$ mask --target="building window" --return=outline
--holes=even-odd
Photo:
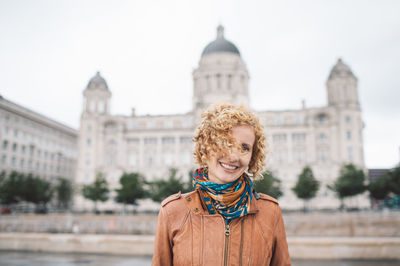
[[[28,163],[28,168],[31,169],[32,169],[32,160],[29,160]]]
[[[4,135],[8,135],[9,129],[10,128],[6,127],[4,129]]]
[[[14,131],[14,137],[17,138],[18,136],[18,131],[16,128]]]
[[[20,168],[24,168],[24,159],[20,159]]]
[[[292,140],[295,142],[304,142],[306,139],[306,134],[304,133],[293,133],[292,136]]]
[[[7,156],[6,155],[2,155],[2,164],[5,165],[6,165],[7,161]]]
[[[190,137],[180,137],[180,143],[183,144],[191,144],[192,142],[192,138]]]
[[[6,140],[4,140],[2,146],[3,149],[7,149],[8,147],[8,141]]]
[[[348,155],[348,159],[349,161],[353,161],[353,151],[351,147],[348,147],[347,150]]]
[[[317,116],[317,120],[319,124],[324,124],[326,121],[326,115],[324,114],[320,114]]]
[[[163,137],[162,140],[162,144],[174,144],[175,142],[175,138],[173,137]]]
[[[17,151],[17,143],[13,143],[12,147],[12,151],[15,152]]]
[[[25,149],[26,149],[24,145],[22,145],[21,148],[21,153],[24,154],[25,153]]]
[[[351,122],[351,118],[348,114],[345,118],[346,123],[349,124]]]
[[[351,137],[351,131],[347,131],[346,134],[346,136],[347,140],[351,140],[352,135]]]
[[[297,124],[301,124],[301,116],[300,115],[296,115],[295,118],[295,123]]]
[[[146,163],[149,167],[150,166],[153,164],[153,156],[150,152],[149,154],[147,154],[146,159]]]
[[[297,162],[303,162],[305,159],[305,151],[303,150],[295,150],[295,158]]]
[[[216,74],[217,86],[218,89],[222,88],[221,87],[221,74],[217,73],[219,74]]]
[[[16,165],[16,158],[14,157],[13,156],[11,162],[13,167],[17,166]]]
[[[325,133],[320,133],[318,136],[318,140],[321,141],[325,141],[327,139],[327,135],[326,137]]]
[[[139,144],[140,143],[140,139],[138,138],[128,138],[127,141],[129,144]]]
[[[133,153],[130,153],[129,157],[128,161],[129,159],[129,165],[132,166],[136,166],[137,164],[137,153],[135,152],[131,152]]]
[[[114,155],[110,154],[108,155],[107,156],[107,164],[108,166],[112,166],[114,163]]]
[[[94,112],[95,110],[95,106],[96,108],[95,103],[92,99],[89,103],[89,110],[90,112]]]
[[[136,120],[132,120],[130,124],[131,124],[131,129],[134,130],[137,128],[137,121]]]
[[[86,142],[88,147],[92,146],[91,145],[91,139],[89,138],[88,137]]]
[[[275,124],[277,125],[281,125],[282,124],[282,120],[280,116],[278,114],[275,118]]]
[[[103,101],[99,101],[98,104],[98,111],[101,113],[103,113],[105,108],[104,109],[105,106]]]
[[[156,144],[157,142],[157,138],[151,137],[147,137],[149,138],[144,138],[144,144],[148,145],[152,144]]]
[[[326,148],[320,148],[317,152],[318,160],[321,162],[326,162],[328,158],[328,152]]]
[[[228,74],[227,79],[227,86],[228,90],[231,90],[232,88],[231,83],[232,85],[232,75],[230,74]]]
[[[287,161],[287,154],[286,150],[278,150],[276,153],[276,160],[279,162],[277,163],[282,163]]]
[[[282,143],[286,142],[287,137],[286,137],[287,135],[283,133],[279,133],[281,134],[275,134],[272,136],[274,144],[275,143]]]

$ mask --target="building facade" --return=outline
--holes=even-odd
[[[0,155],[1,161],[0,168],[0,172],[8,174],[13,171],[24,173],[31,173],[51,182],[55,182],[59,176],[74,181],[76,173],[77,153],[77,142],[78,132],[74,129],[53,120],[10,101],[0,96],[0,140],[1,146]]]
[[[232,43],[225,39],[223,26],[217,28],[217,38],[205,47],[201,56],[198,67],[193,71],[193,109],[185,114],[154,116],[136,116],[133,110],[132,115],[118,116],[110,114],[111,93],[105,81],[98,72],[89,82],[83,93],[85,105],[83,109],[80,123],[78,148],[79,154],[76,183],[81,185],[93,182],[96,174],[101,172],[107,177],[112,190],[119,187],[119,177],[125,172],[140,172],[145,174],[148,180],[167,176],[168,168],[175,167],[186,177],[189,170],[195,168],[192,152],[193,147],[192,138],[200,119],[200,113],[211,104],[222,102],[249,105],[248,71],[237,47]],[[302,206],[302,202],[297,199],[291,189],[295,185],[298,176],[305,166],[310,166],[321,185],[318,195],[311,203],[314,208],[336,208],[339,204],[332,192],[325,187],[337,177],[340,168],[344,163],[351,162],[360,167],[364,168],[361,112],[357,88],[357,79],[348,66],[339,59],[332,69],[326,82],[328,101],[327,106],[277,111],[256,111],[264,126],[269,146],[269,153],[267,157],[267,169],[271,171],[281,180],[284,196],[279,199],[282,207],[288,209],[296,209]],[[91,209],[91,203],[78,196],[76,200],[76,206],[81,209]],[[101,206],[105,208],[114,208],[115,204],[111,200]]]

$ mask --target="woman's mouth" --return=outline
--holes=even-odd
[[[239,166],[236,166],[227,164],[220,162],[218,163],[224,168],[228,170],[235,170],[239,168]]]

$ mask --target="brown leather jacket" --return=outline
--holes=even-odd
[[[282,215],[277,200],[261,193],[255,194],[248,214],[243,217],[236,218],[227,226],[222,216],[218,214],[210,215],[202,200],[201,194],[196,191],[185,194],[179,193],[171,196],[164,200],[159,214],[152,265],[160,265],[164,266],[171,265],[212,265],[291,265]]]

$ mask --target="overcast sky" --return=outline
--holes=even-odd
[[[197,67],[202,51],[206,45],[216,37],[216,27],[221,23],[225,28],[225,37],[238,47],[249,71],[250,77],[250,106],[257,110],[299,109],[304,98],[308,107],[324,106],[327,102],[325,83],[331,69],[339,57],[350,67],[358,79],[358,87],[365,125],[364,136],[366,164],[368,168],[392,167],[399,162],[400,126],[400,1],[392,0],[348,1],[226,1],[204,0],[200,1],[182,0],[139,1],[69,0],[47,1],[0,0],[0,93],[3,97],[77,129],[82,109],[82,93],[90,78],[99,70],[106,80],[112,93],[112,113],[129,115],[132,107],[136,108],[137,115],[182,113],[190,111],[192,106],[192,70]]]

